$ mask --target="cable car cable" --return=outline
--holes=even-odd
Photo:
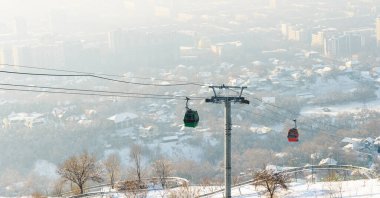
[[[291,113],[291,114],[295,115],[299,115],[299,113],[296,113],[287,109],[280,107],[279,106],[268,103],[265,102],[258,98],[253,97],[253,99],[257,100],[263,103],[264,104],[274,107],[279,109],[284,110]],[[324,124],[336,129],[336,130],[340,130],[343,128],[339,128],[333,125],[324,123]],[[275,113],[277,112],[271,111]],[[312,121],[315,122],[315,120]],[[305,117],[304,115],[303,117]]]
[[[174,99],[179,100],[184,100],[184,99],[169,97],[163,97],[145,96],[127,95],[121,95],[109,94],[91,93],[70,92],[60,91],[55,91],[39,90],[21,89],[12,88],[8,88],[0,87],[0,90],[12,91],[27,92],[46,93],[61,94],[76,95],[95,96],[102,96],[113,97],[132,98],[136,98],[153,99],[157,99],[170,100]],[[202,99],[193,99],[196,100],[204,100]]]
[[[279,121],[272,118],[261,114],[259,114],[257,113],[249,110],[237,108],[237,109],[251,113],[252,113],[259,116],[264,118],[269,119],[275,122],[277,122]],[[339,136],[337,135],[331,134],[323,131],[319,131],[319,132],[327,135],[329,136],[342,138],[340,140],[344,138],[344,137]],[[311,130],[309,131],[313,131],[315,130],[315,126],[314,128],[310,126],[304,125],[303,125],[299,128],[301,129],[306,128]],[[316,128],[322,129],[324,128],[318,127]],[[286,119],[288,119],[287,117]]]
[[[330,136],[337,137],[338,137],[342,139],[345,137],[341,136],[340,136],[333,134],[322,131],[322,129],[326,129],[326,127],[324,128],[321,127],[322,124],[317,125],[319,126],[315,126],[321,130],[321,131],[318,132],[323,133]],[[300,117],[304,120],[308,120],[310,121],[312,120],[309,118],[304,116]],[[312,131],[314,131],[314,128],[316,127],[311,126],[307,127]],[[288,118],[284,118],[287,119],[290,121],[292,121],[292,119]],[[337,130],[339,130],[341,129],[334,126]],[[305,126],[303,123],[302,127],[303,126],[302,128],[306,127]],[[277,114],[281,116],[283,115],[279,114]],[[313,120],[311,121],[315,122],[315,120]],[[330,125],[328,126],[332,126],[334,125]]]
[[[40,86],[30,85],[14,84],[4,83],[0,83],[0,85],[5,86],[19,87],[30,88],[52,89],[55,90],[75,91],[91,92],[100,93],[120,94],[131,95],[139,95],[150,96],[163,97],[182,98],[180,97],[184,98],[187,96],[177,95],[172,95],[156,94],[144,93],[130,92],[110,91],[93,90],[89,89],[84,89],[64,88],[60,87]],[[205,99],[205,97],[192,97],[192,99]]]
[[[23,68],[40,70],[53,71],[64,72],[68,73],[85,74],[102,76],[115,77],[135,79],[151,80],[164,81],[174,82],[187,83],[192,83],[202,85],[202,82],[192,82],[181,80],[162,79],[153,77],[128,77],[124,75],[111,74],[101,73],[86,72],[80,71],[71,70],[59,69],[48,68],[32,66],[21,65],[9,64],[0,64],[0,66],[17,67]]]
[[[2,70],[0,73],[4,73],[20,75],[39,76],[59,77],[91,77],[105,80],[122,83],[129,84],[137,85],[150,86],[168,87],[173,86],[186,86],[190,85],[203,86],[207,86],[205,85],[204,85],[193,83],[170,84],[160,84],[144,83],[140,83],[128,81],[114,79],[97,75],[89,74],[58,74],[38,73],[20,72],[6,71]]]

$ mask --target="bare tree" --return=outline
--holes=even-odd
[[[188,183],[184,183],[181,187],[177,188],[174,190],[170,191],[168,197],[170,198],[187,197],[199,197],[199,196],[201,193],[202,189],[200,188],[192,188]]]
[[[172,165],[171,164],[168,160],[162,159],[154,162],[153,166],[154,172],[159,179],[161,184],[163,188],[166,188],[167,182],[167,177],[171,175],[173,171]]]
[[[214,180],[214,181],[208,178],[204,178],[200,183],[200,187],[201,186],[203,191],[209,193],[211,193],[216,191],[221,190],[221,188],[224,184],[224,180],[218,180],[220,179]]]
[[[253,183],[255,187],[260,186],[264,187],[269,194],[269,198],[273,198],[276,191],[280,188],[287,190],[288,189],[288,185],[286,185],[290,182],[290,178],[287,175],[283,174],[274,173],[274,171],[270,170],[262,170],[257,172],[256,172],[253,177]]]
[[[56,181],[53,184],[53,188],[52,195],[54,196],[61,197],[63,195],[64,189],[65,180],[60,179]]]
[[[32,198],[47,198],[47,196],[45,196],[40,192],[37,191],[32,193]]]
[[[71,181],[73,183],[77,185],[80,190],[80,193],[83,194],[84,192],[84,187],[86,182],[91,181],[97,182],[99,183],[103,181],[101,176],[102,172],[101,166],[96,162],[96,157],[86,151],[81,154],[77,156],[73,156],[66,160],[58,167],[57,172],[61,177],[67,181]]]
[[[120,157],[115,153],[112,154],[111,153],[103,163],[104,167],[106,171],[107,176],[110,181],[111,185],[111,186],[113,189],[115,185],[115,181],[120,177],[120,165],[121,167]]]
[[[238,176],[233,176],[233,185],[238,187],[239,193],[240,196],[242,194],[241,189],[241,185],[237,185],[240,183],[240,177]]]
[[[131,158],[133,162],[132,173],[133,171],[139,184],[141,187],[142,181],[142,166],[141,162],[142,152],[141,147],[138,145],[133,145],[130,152],[130,158]]]
[[[117,187],[117,190],[120,191],[125,191],[124,195],[128,198],[143,198],[147,197],[147,192],[149,192],[145,189],[141,189],[139,184],[138,181],[134,180],[126,180],[121,182],[120,182]]]

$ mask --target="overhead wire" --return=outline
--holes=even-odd
[[[282,107],[269,103],[265,102],[261,99],[255,97],[254,98],[251,93],[250,95],[252,96],[248,96],[249,97],[253,98],[253,99],[261,102],[262,104],[277,108],[278,109],[291,113],[294,117],[294,118],[300,116],[299,113],[297,113],[288,109]],[[341,128],[335,126],[327,123],[323,123],[323,125],[325,125],[329,127],[334,128],[336,130],[340,130]],[[276,113],[280,115],[281,117],[282,115],[277,112],[271,110],[266,108],[265,110],[268,110],[274,113]],[[242,94],[246,96],[248,95],[244,94]],[[288,120],[292,120],[294,119],[290,119]]]
[[[295,115],[301,116],[299,114],[289,110],[273,104],[265,102],[261,99],[253,97],[250,97],[256,100],[261,102],[263,104],[271,106],[281,110],[283,110],[292,114]],[[338,137],[342,139],[345,138],[345,137],[329,133],[323,131],[319,131],[322,133],[326,134],[326,135],[338,138]],[[333,125],[327,123],[323,123],[323,126],[327,126],[333,128],[337,130],[339,130],[342,128],[339,128]],[[320,129],[325,129],[328,127],[323,128],[319,125],[322,125],[320,124],[315,127],[311,126],[306,127],[309,128],[311,130],[315,130],[316,127]],[[264,109],[273,112],[271,113],[276,113],[276,114],[281,116],[282,117],[283,115],[277,112],[270,110],[266,108]],[[311,119],[304,116],[302,117],[304,120],[308,120],[311,121]],[[293,121],[293,120],[296,116],[293,118],[292,119],[287,117],[288,120]],[[315,122],[315,120],[312,120],[312,122]],[[305,126],[304,124],[303,126]]]
[[[189,96],[177,95],[173,95],[157,94],[145,93],[131,92],[111,91],[97,90],[85,89],[65,88],[60,87],[40,86],[30,85],[16,84],[4,83],[0,83],[0,86],[8,86],[15,87],[32,88],[49,89],[56,90],[73,91],[86,92],[90,92],[101,93],[114,94],[133,95],[151,96],[156,97],[162,97],[181,98],[185,98]],[[191,97],[192,100],[197,99],[204,99],[204,97]]]
[[[237,109],[250,113],[252,113],[266,119],[268,119],[275,122],[277,122],[279,121],[275,119],[258,113],[248,110],[244,109],[237,108]],[[319,131],[319,132],[327,135],[330,136],[337,138],[339,137],[339,138],[343,139],[344,137],[329,133],[323,131]],[[305,125],[301,125],[301,127],[299,126],[298,128],[307,128],[311,130],[316,130],[311,126]],[[316,128],[322,129],[324,128],[318,127]],[[287,118],[286,119],[293,121],[291,119]]]
[[[38,76],[58,77],[89,77],[101,79],[110,81],[128,84],[138,85],[149,86],[165,87],[178,86],[186,86],[190,85],[201,86],[205,86],[205,85],[194,83],[186,83],[166,84],[160,84],[146,83],[142,83],[127,81],[110,78],[92,74],[58,74],[40,73],[20,72],[11,71],[7,71],[1,70],[0,73],[14,74],[19,75]]]
[[[248,113],[252,113],[260,117],[271,120],[272,121],[276,122],[279,120],[276,120],[267,116],[257,113],[253,111],[245,110],[247,109],[236,108],[236,109],[247,112]]]
[[[190,84],[206,86],[206,85],[201,82],[192,82],[181,80],[164,79],[152,77],[143,77],[129,76],[113,74],[100,73],[88,72],[79,71],[63,69],[48,68],[33,66],[22,65],[8,64],[0,64],[0,66],[15,67],[23,68],[40,70],[49,71],[62,72],[79,74],[86,75],[106,76],[111,77],[127,78],[132,79],[152,80],[159,81],[173,82],[186,83],[190,83]]]
[[[54,90],[64,90],[62,91],[54,91],[38,90],[7,88],[1,88],[1,90],[15,91],[30,92],[58,93],[65,94],[103,96],[130,97],[137,98],[149,98],[172,99],[185,98],[189,96],[174,95],[162,94],[140,93],[132,92],[110,91],[105,91],[85,89],[78,89],[58,87],[27,85],[4,83],[0,83],[0,85],[7,86],[29,88],[51,89]],[[85,72],[71,70],[57,69],[38,67],[22,65],[6,64],[0,64],[0,66],[18,67],[32,69],[37,69],[42,70],[63,72],[76,73],[77,74],[67,74],[45,73],[17,72],[19,71],[8,71],[0,70],[0,73],[3,73],[19,75],[40,76],[57,77],[89,77],[101,79],[116,82],[128,84],[150,86],[168,87],[171,86],[184,86],[188,85],[205,86],[204,84],[198,84],[198,83],[182,81],[186,83],[164,84],[144,83],[127,81],[106,77],[104,76],[108,76],[125,78],[126,76],[110,74],[100,74]],[[149,79],[151,80],[155,78],[141,77],[132,77],[130,78],[143,79]],[[203,100],[203,97],[191,97],[191,100]],[[174,81],[176,80],[159,79],[165,81]],[[74,92],[66,92],[68,91],[76,91]],[[127,95],[129,96],[122,96]]]
[[[263,100],[252,96],[252,94],[249,95],[251,96],[247,96],[255,100],[259,101],[263,104],[273,107],[277,108],[277,109],[285,111],[291,113],[294,117],[291,119],[287,117],[288,120],[293,121],[294,118],[298,116],[300,116],[299,113],[294,112],[279,106],[269,103],[263,101]],[[322,124],[325,126],[327,126],[326,125],[337,130],[339,130],[342,128],[339,128],[333,125],[325,123]],[[342,139],[345,137],[340,136],[325,132],[321,131],[321,132],[326,134],[330,136],[339,137],[341,137]],[[270,112],[275,113],[281,116],[283,116],[283,115],[275,111],[265,108],[265,110],[272,111]],[[311,126],[307,127],[312,130],[316,127]],[[320,127],[316,126],[320,129],[324,129],[321,127]],[[306,117],[302,119],[306,120],[305,118],[307,117],[303,116],[304,117]],[[242,95],[246,96],[248,95],[244,94]],[[307,120],[310,120],[308,117]],[[315,122],[315,120],[312,121]]]
[[[124,95],[110,94],[92,93],[74,92],[58,91],[38,90],[22,89],[12,88],[8,88],[0,87],[0,90],[10,91],[29,92],[44,93],[61,94],[76,95],[95,96],[115,97],[128,98],[138,98],[153,99],[157,99],[170,100],[175,99],[179,100],[181,98],[167,97],[150,96],[132,95]],[[203,100],[201,99],[192,99],[195,100]],[[180,100],[184,100],[186,99],[182,99]]]
[[[273,104],[271,103],[264,102],[263,100],[252,96],[252,99],[256,100],[266,105],[268,105],[281,110],[284,110],[291,113],[294,117],[295,116],[299,113],[294,112],[289,110]]]
[[[40,76],[63,77],[91,77],[111,81],[122,83],[138,85],[151,86],[160,86],[164,87],[173,86],[184,86],[189,85],[204,86],[208,85],[194,82],[179,81],[162,79],[154,79],[157,80],[168,81],[181,82],[185,82],[187,83],[165,84],[141,83],[121,80],[105,77],[103,76],[116,77],[126,77],[126,76],[111,74],[98,74],[89,72],[85,72],[70,70],[47,68],[39,67],[22,65],[6,64],[0,64],[0,65],[4,66],[8,66],[25,68],[52,71],[76,73],[77,74],[60,74],[38,73],[22,72],[6,71],[2,70],[0,73],[4,73],[22,75]],[[75,89],[54,87],[40,86],[14,85],[16,84],[0,84],[0,85],[13,86],[33,88],[41,88],[61,90],[70,91],[95,92],[96,93],[107,93],[106,95],[103,94],[85,93],[87,94],[82,93],[61,92],[54,91],[54,92],[49,91],[29,90],[14,89],[4,88],[0,88],[3,90],[26,91],[36,92],[55,93],[85,95],[113,96],[115,95],[108,95],[107,94],[127,94],[131,96],[116,95],[117,97],[136,97],[130,95],[142,95],[145,99],[147,95],[154,98],[163,97],[166,99],[172,99],[186,96],[179,96],[171,95],[171,97],[167,97],[170,95],[152,94],[136,93],[132,93],[112,91],[103,91],[80,89]],[[270,103],[266,103],[261,99],[254,97],[251,98],[258,101],[264,104],[289,112],[295,116],[299,114],[289,110]],[[153,79],[155,78],[141,77],[131,77],[129,78],[142,79]],[[266,108],[266,110],[276,113],[281,116],[284,116],[277,112]],[[205,98],[199,97],[194,97],[191,99],[198,100]],[[241,93],[235,90],[229,89],[234,92]],[[340,129],[332,125],[330,126],[337,129]],[[244,92],[243,96],[247,96]]]

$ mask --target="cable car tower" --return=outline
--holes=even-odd
[[[210,99],[206,99],[205,102],[208,103],[223,103],[224,101],[225,107],[225,140],[224,144],[225,172],[225,198],[231,198],[231,189],[232,179],[231,168],[232,170],[231,161],[231,102],[236,103],[245,104],[249,104],[249,101],[245,99],[242,95],[243,90],[248,87],[229,86],[225,86],[224,84],[221,86],[209,86],[213,91],[214,95]],[[218,96],[215,90],[215,89],[228,90],[228,89],[232,90],[236,90],[240,89],[239,95],[237,96]]]

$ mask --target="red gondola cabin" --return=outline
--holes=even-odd
[[[287,137],[289,142],[297,142],[299,141],[298,137],[299,139],[299,134],[297,128],[291,128],[293,129],[289,129],[288,134],[288,136]]]

